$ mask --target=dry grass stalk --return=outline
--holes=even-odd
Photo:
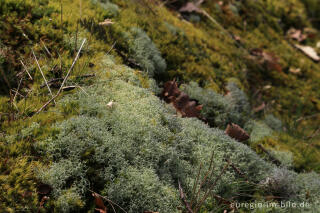
[[[33,50],[32,51],[33,55],[36,61],[38,67],[45,82],[50,94],[52,97],[52,98],[54,97],[49,85],[48,84],[47,80],[42,70],[35,54]],[[56,104],[55,100],[53,100],[55,104]]]
[[[31,81],[32,79],[33,81],[33,79],[29,72],[28,71],[27,67],[26,66],[23,62],[24,61],[20,60],[21,63],[25,70],[25,71],[28,75]]]
[[[63,81],[60,88],[55,96],[53,97],[39,109],[36,113],[37,114],[39,113],[44,109],[53,101],[59,96],[63,89],[64,85],[66,82],[71,72],[80,56],[80,53],[86,41],[86,39],[84,39],[75,58]]]

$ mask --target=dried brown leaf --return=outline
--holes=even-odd
[[[186,12],[190,13],[194,12],[201,13],[201,9],[194,3],[193,2],[189,2],[178,10],[180,11],[178,12]]]
[[[291,68],[288,70],[292,73],[297,74],[301,72],[301,69],[299,68]]]
[[[296,40],[299,42],[301,42],[307,39],[308,36],[305,34],[303,34],[301,30],[297,30],[297,29],[292,28],[288,30],[287,34],[289,38]]]
[[[113,23],[111,19],[105,19],[104,21],[99,23],[100,26],[108,26],[114,24],[114,21]]]
[[[229,123],[225,131],[226,134],[240,142],[242,142],[248,140],[250,138],[248,134],[247,134],[245,130],[244,130],[239,126],[236,124],[232,123],[231,126]]]
[[[165,83],[163,93],[162,91],[162,96],[165,101],[173,105],[177,112],[177,113],[183,117],[196,117],[200,118],[200,112],[202,108],[202,105],[197,105],[196,101],[192,100],[190,100],[189,96],[185,93],[179,90],[177,83],[174,81],[169,81]]]
[[[107,213],[107,209],[100,195],[94,192],[93,191],[92,195],[95,199],[95,204],[97,208],[94,208],[101,213]]]
[[[255,56],[252,58],[258,60],[259,63],[266,66],[268,70],[277,70],[278,72],[282,72],[282,67],[279,62],[279,58],[274,54],[269,52],[266,52],[260,48],[255,48],[250,51],[251,55]]]
[[[314,49],[315,48],[313,48],[309,46],[304,46],[296,44],[294,46],[301,51],[307,56],[313,60],[317,62],[319,62],[320,60],[320,58],[317,53]]]

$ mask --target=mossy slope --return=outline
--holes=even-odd
[[[268,1],[223,1],[223,6],[217,1],[207,1],[201,6],[217,23],[202,15],[196,14],[185,19],[171,7],[164,6],[161,2],[85,0],[80,1],[62,0],[62,5],[57,1],[38,1],[6,0],[0,2],[0,62],[1,76],[1,93],[9,94],[8,88],[17,88],[23,67],[19,59],[25,62],[34,80],[29,79],[25,72],[19,93],[14,101],[7,95],[1,96],[0,171],[0,210],[7,212],[24,211],[35,212],[40,208],[36,189],[40,182],[45,182],[55,187],[51,198],[40,211],[52,209],[59,211],[94,211],[93,200],[88,189],[95,190],[113,199],[131,212],[148,210],[166,212],[175,212],[179,204],[177,181],[181,181],[185,190],[190,194],[197,167],[202,163],[207,166],[213,150],[216,173],[223,167],[225,158],[229,159],[256,184],[268,176],[273,178],[275,184],[264,188],[267,192],[261,192],[260,187],[243,185],[243,180],[230,168],[215,189],[216,193],[228,199],[245,190],[257,201],[261,195],[280,193],[282,189],[274,186],[288,187],[283,195],[292,194],[288,199],[302,201],[317,202],[319,189],[318,173],[298,174],[286,169],[279,169],[263,160],[246,145],[240,144],[226,136],[221,130],[209,127],[198,120],[177,118],[173,115],[174,111],[166,106],[153,94],[159,91],[157,84],[173,78],[187,85],[192,81],[189,94],[204,103],[204,114],[212,118],[211,126],[222,128],[231,121],[241,124],[251,133],[250,147],[261,154],[256,144],[261,144],[277,154],[282,151],[293,153],[293,168],[298,171],[311,170],[319,171],[319,138],[315,131],[319,124],[319,90],[320,69],[318,65],[295,49],[284,34],[291,27],[302,28],[319,26],[310,17],[314,18],[317,7],[312,7],[312,0]],[[88,40],[67,85],[80,85],[82,89],[62,99],[57,99],[57,104],[38,114],[34,114],[48,99],[49,95],[45,87],[40,87],[43,81],[32,54],[33,48],[47,79],[63,77],[70,66],[83,38]],[[259,48],[278,56],[281,71],[250,56],[250,49]],[[244,98],[230,106],[233,102],[223,95],[234,88]],[[243,90],[247,93],[252,107],[265,102],[268,106],[261,112],[252,114]],[[79,76],[92,73],[96,74],[98,81],[83,80]],[[315,36],[307,40],[305,44],[314,46],[320,34],[316,31]],[[203,208],[213,211],[218,205],[212,199]],[[102,27],[98,23],[109,17],[115,24]],[[282,120],[284,125],[279,125],[279,120],[263,117],[271,112]],[[107,52],[114,57],[116,63],[130,66],[115,65],[113,61],[104,57]],[[289,68],[300,68],[300,73],[291,73]],[[106,105],[111,101],[115,102],[113,108]],[[235,41],[233,36],[239,36],[241,41]],[[245,196],[238,199],[251,200]]]

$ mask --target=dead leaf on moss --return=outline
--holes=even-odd
[[[248,140],[250,138],[249,136],[244,129],[242,129],[239,125],[232,123],[233,124],[228,124],[227,129],[226,127],[225,133],[232,138],[240,142],[242,142]]]
[[[181,117],[195,117],[200,118],[200,112],[202,108],[202,105],[198,105],[196,101],[195,100],[191,100],[187,94],[179,90],[178,86],[176,81],[169,81],[165,83],[163,93],[162,91],[162,96],[164,100],[168,103],[173,105],[177,112]]]
[[[111,19],[105,19],[104,21],[99,23],[100,26],[108,26],[114,24],[114,21],[113,23]]]
[[[280,59],[274,54],[269,52],[267,52],[260,48],[255,48],[250,51],[251,55],[255,56],[254,57],[254,59],[258,60],[259,63],[264,65],[266,66],[268,70],[277,70],[278,72],[282,72],[282,67],[279,62]]]
[[[299,68],[292,68],[292,66],[289,70],[289,72],[296,74],[300,73],[301,71],[301,69]]]
[[[272,86],[271,85],[267,85],[263,87],[263,90],[267,90],[272,88]]]
[[[198,7],[203,3],[204,3],[205,0],[197,0],[199,1],[189,2],[187,3],[179,9],[179,12],[184,12],[191,13],[193,12],[202,13],[202,10]]]
[[[320,58],[317,53],[314,49],[315,48],[313,48],[309,46],[304,46],[296,44],[294,46],[301,51],[307,56],[313,60],[317,62],[319,62],[320,60]]]
[[[241,37],[237,35],[233,35],[234,40],[235,40],[239,42],[241,41]]]
[[[302,31],[300,30],[294,29],[296,28],[292,28],[288,30],[287,33],[288,37],[292,39],[297,40],[299,42],[301,42],[307,39],[307,35],[302,33]]]
[[[92,195],[95,199],[95,203],[96,207],[95,209],[101,213],[107,213],[107,209],[100,195],[94,192],[93,191]]]
[[[178,10],[180,11],[178,12],[185,12],[190,13],[194,12],[201,13],[201,9],[194,3],[193,2],[189,2]]]
[[[114,106],[114,102],[112,101],[110,101],[107,105],[107,107],[112,108]]]

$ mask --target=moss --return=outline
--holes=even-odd
[[[232,83],[228,84],[227,88],[230,93],[226,96],[224,96],[215,92],[210,89],[205,89],[201,88],[198,84],[194,82],[190,82],[190,84],[184,84],[179,87],[190,96],[190,98],[197,100],[201,104],[203,105],[203,109],[201,111],[203,118],[208,122],[210,126],[217,127],[225,129],[228,123],[236,123],[242,125],[248,119],[249,113],[249,102],[246,96],[243,91],[238,88],[238,86]]]
[[[173,117],[156,97],[152,95],[151,91],[141,88],[141,84],[137,84],[139,77],[133,74],[133,70],[126,67],[108,63],[112,68],[107,70],[108,76],[101,78],[92,88],[85,88],[88,95],[81,92],[68,97],[63,102],[78,102],[80,116],[59,123],[54,127],[59,129],[59,133],[37,144],[37,148],[53,162],[39,171],[38,176],[42,181],[53,186],[55,199],[59,200],[59,197],[71,184],[83,199],[81,199],[85,204],[84,208],[88,208],[88,200],[84,196],[88,190],[89,185],[94,190],[100,191],[112,200],[123,205],[130,212],[144,211],[148,209],[174,212],[179,204],[177,200],[177,180],[184,184],[186,191],[191,191],[189,187],[196,175],[196,171],[192,168],[203,162],[210,163],[205,160],[209,158],[213,149],[215,153],[214,160],[217,172],[223,167],[225,158],[229,159],[251,177],[251,181],[258,182],[266,177],[266,171],[272,167],[263,161],[245,145],[239,146],[238,142],[231,139],[218,129],[211,129],[199,121],[192,119],[182,119]],[[236,188],[232,188],[229,184],[238,180],[235,172],[230,169],[216,187],[217,193],[230,197],[242,189],[240,185]],[[110,108],[105,105],[113,99],[114,105]],[[146,191],[146,196],[149,198],[143,198]]]
[[[133,58],[138,64],[141,68],[151,76],[158,73],[159,74],[163,73],[166,69],[166,64],[165,60],[161,57],[161,53],[159,51],[145,32],[138,28],[132,28],[131,30],[133,38],[132,43],[129,49]]]
[[[124,1],[82,1],[81,9],[78,1],[63,0],[63,23],[60,22],[60,1],[5,0],[0,3],[0,41],[0,69],[4,70],[13,88],[18,84],[16,74],[23,70],[19,60],[23,59],[34,80],[30,81],[25,75],[20,93],[28,98],[19,95],[12,104],[8,96],[0,97],[1,124],[0,141],[1,170],[1,185],[7,193],[0,193],[0,208],[6,211],[30,210],[37,211],[38,203],[36,192],[37,181],[33,168],[37,165],[37,176],[56,186],[53,198],[45,207],[67,212],[79,208],[93,210],[92,202],[85,191],[89,184],[96,190],[116,198],[118,189],[122,193],[115,199],[133,211],[142,209],[142,204],[151,210],[172,211],[177,204],[177,180],[180,179],[188,194],[194,181],[195,169],[201,162],[207,165],[212,149],[215,150],[216,173],[224,164],[223,159],[227,157],[250,177],[251,181],[258,182],[266,176],[272,167],[247,147],[232,140],[219,130],[210,128],[195,119],[176,119],[170,110],[153,95],[159,93],[156,81],[137,71],[113,62],[133,66],[131,59],[143,66],[134,68],[154,72],[158,82],[174,78],[186,84],[193,81],[198,83],[196,96],[208,106],[203,113],[214,114],[214,126],[223,127],[230,114],[225,97],[221,97],[231,77],[242,84],[229,83],[230,99],[237,115],[230,115],[231,119],[238,118],[251,134],[251,145],[254,150],[258,143],[275,150],[292,152],[295,171],[314,170],[319,171],[319,138],[312,135],[319,124],[319,119],[306,119],[319,111],[319,66],[294,48],[283,35],[290,28],[317,27],[317,22],[307,19],[316,17],[317,8],[312,0],[269,1],[223,1],[223,7],[209,0],[201,5],[220,25],[215,24],[206,17],[199,14],[201,22],[190,22],[183,19],[174,11],[152,3]],[[68,97],[57,100],[58,104],[39,114],[33,115],[48,99],[48,90],[39,88],[43,81],[30,52],[33,48],[47,78],[63,77],[71,65],[82,38],[88,38],[88,45],[78,61],[67,85],[80,85],[85,91],[64,93]],[[241,181],[233,171],[227,171],[215,188],[215,192],[229,199],[243,190],[244,186],[231,184]],[[261,48],[276,55],[282,68],[281,72],[260,64],[248,54],[252,48]],[[312,192],[311,197],[316,199],[317,180],[316,175],[299,175],[299,197]],[[247,122],[251,117],[249,99],[253,107],[265,101],[267,114],[272,113],[283,122],[280,133],[280,121],[268,116],[264,121]],[[95,72],[100,82],[79,80],[78,76]],[[132,191],[141,184],[153,199],[148,199],[138,190],[139,200]],[[116,24],[103,28],[98,23],[109,17]],[[308,38],[305,44],[313,46],[319,38],[316,34],[314,39]],[[67,134],[63,129],[68,129],[80,138],[76,141]],[[294,74],[289,71],[291,67],[300,68],[300,74]],[[170,8],[177,8],[187,1],[179,1]],[[114,180],[124,181],[129,184],[126,188]],[[239,36],[240,41],[235,42],[229,35]],[[65,149],[69,156],[61,154],[59,147]],[[114,103],[113,109],[106,106],[112,99]],[[8,94],[8,88],[2,87],[1,92]],[[47,53],[41,40],[48,48],[52,55]],[[112,57],[103,57],[107,51]],[[113,166],[105,169],[106,162]],[[299,125],[293,124],[295,120],[300,120]],[[152,188],[145,187],[152,182]],[[269,84],[271,89],[263,89]],[[207,203],[206,208],[214,205]],[[101,143],[105,149],[100,148]]]

